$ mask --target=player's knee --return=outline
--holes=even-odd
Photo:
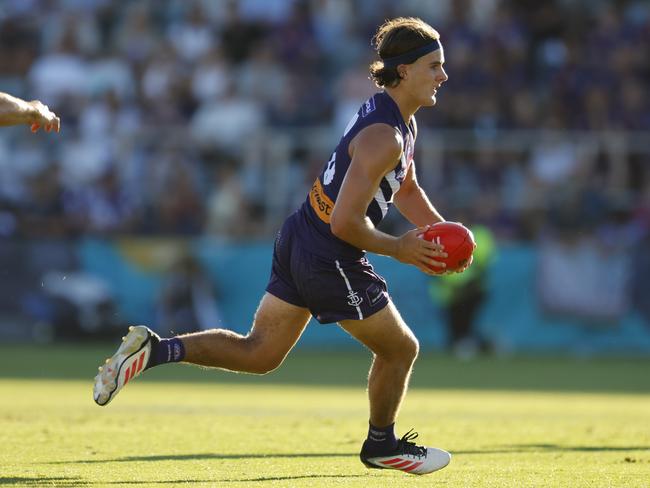
[[[411,363],[415,361],[419,353],[419,342],[415,336],[410,336],[406,342],[405,351],[405,359]]]
[[[400,362],[405,364],[412,365],[416,359],[418,355],[419,351],[419,343],[416,337],[412,335],[409,335],[404,338],[400,345],[398,353],[396,359]]]
[[[386,361],[403,364],[411,365],[417,357],[419,352],[419,343],[416,337],[412,335],[407,335],[398,341],[392,342],[389,347],[379,348],[374,351],[377,356]]]
[[[258,337],[250,335],[246,338],[248,345],[248,358],[246,372],[263,375],[268,373],[278,368],[283,361],[285,355],[277,352],[271,347]]]
[[[249,366],[248,371],[250,373],[261,375],[264,375],[278,368],[282,363],[284,358],[280,356],[276,355],[261,355],[257,357],[254,357]]]

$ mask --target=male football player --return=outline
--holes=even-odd
[[[278,367],[299,338],[311,315],[322,323],[335,322],[373,352],[368,386],[370,409],[368,435],[361,448],[361,460],[368,468],[395,469],[415,474],[426,474],[445,467],[451,460],[450,454],[440,449],[416,445],[413,440],[417,434],[410,432],[398,440],[393,429],[419,347],[417,339],[401,317],[390,298],[384,279],[375,273],[365,256],[366,252],[386,255],[431,274],[429,266],[445,267],[437,258],[446,257],[443,247],[418,237],[432,224],[443,220],[418,184],[413,157],[417,128],[414,115],[419,108],[435,105],[437,92],[448,77],[443,67],[445,60],[438,32],[422,20],[415,18],[396,18],[381,24],[373,40],[379,59],[370,66],[370,75],[381,90],[364,103],[349,123],[339,143],[313,185],[303,205],[285,221],[275,241],[271,277],[248,334],[243,336],[229,330],[215,329],[163,340],[145,326],[132,327],[118,350],[101,369],[95,380],[94,399],[100,406],[109,403],[126,383],[147,369],[168,362],[183,362],[241,372],[264,374]],[[379,231],[377,226],[393,203],[416,228],[398,237]]]

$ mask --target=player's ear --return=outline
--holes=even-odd
[[[402,79],[407,79],[408,75],[408,70],[405,65],[399,65],[397,69],[398,74],[401,80]]]

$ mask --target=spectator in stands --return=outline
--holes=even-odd
[[[31,13],[20,0],[6,0],[0,20],[0,87],[20,97],[33,93],[66,119],[70,136],[59,140],[62,185],[67,189],[80,186],[79,174],[103,161],[106,147],[126,166],[145,160],[161,137],[188,127],[194,139],[178,135],[214,153],[240,153],[242,133],[262,134],[271,126],[279,130],[341,126],[347,118],[346,103],[333,104],[333,93],[344,91],[351,102],[363,97],[365,79],[348,68],[360,64],[369,27],[396,7],[390,1],[360,0],[351,3],[334,0],[246,0],[219,2],[162,0],[158,2],[83,2],[83,8],[73,9],[78,2],[53,0]],[[650,6],[645,2],[593,2],[583,8],[572,2],[511,2],[507,0],[442,2],[411,0],[399,5],[400,13],[435,17],[445,38],[455,49],[446,66],[452,78],[443,104],[419,120],[423,133],[428,127],[473,129],[480,138],[493,138],[499,129],[608,130],[650,131],[650,97],[644,87],[650,83],[647,61],[650,57]],[[498,155],[489,193],[500,196],[498,213],[523,226],[508,235],[532,235],[528,210],[542,214],[555,188],[583,166],[574,139],[557,144],[544,143],[530,154],[521,154],[518,166],[504,164]],[[462,160],[463,181],[482,181],[483,168],[477,152],[469,155],[443,154],[443,160]],[[21,145],[0,143],[6,172],[12,173]],[[624,182],[603,178],[609,190],[622,186],[635,199],[641,177]],[[605,166],[608,173],[633,162],[601,162],[586,169],[594,174]],[[454,202],[455,186],[435,189],[442,201]],[[512,199],[507,189],[515,176],[524,199]],[[164,209],[159,193],[148,204],[154,214]],[[233,170],[235,180],[246,178],[241,166]],[[3,124],[24,123],[25,118],[4,119]],[[53,122],[56,115],[50,110],[45,120]],[[20,112],[36,112],[22,103]],[[9,99],[3,93],[1,102],[5,108]],[[18,175],[17,188],[27,184]],[[207,191],[198,195],[207,204]],[[207,169],[207,159],[198,162]]]

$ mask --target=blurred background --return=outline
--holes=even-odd
[[[146,323],[163,335],[220,326],[246,332],[269,275],[273,238],[284,218],[300,204],[358,106],[375,91],[366,67],[375,59],[369,41],[379,24],[393,16],[419,16],[440,31],[449,79],[440,92],[436,108],[418,111],[419,133],[416,150],[419,181],[444,217],[471,225],[479,243],[474,266],[465,274],[433,279],[387,258],[369,257],[389,282],[389,291],[425,350],[448,350],[467,358],[479,353],[541,353],[581,355],[650,355],[650,5],[645,0],[522,0],[215,0],[3,0],[0,4],[0,90],[29,100],[40,99],[62,118],[61,134],[31,134],[26,126],[0,130],[0,332],[5,342],[99,339],[121,335],[127,324]],[[313,324],[300,342],[302,346],[337,347],[352,343],[337,327]],[[396,235],[410,228],[395,210],[381,228]]]

